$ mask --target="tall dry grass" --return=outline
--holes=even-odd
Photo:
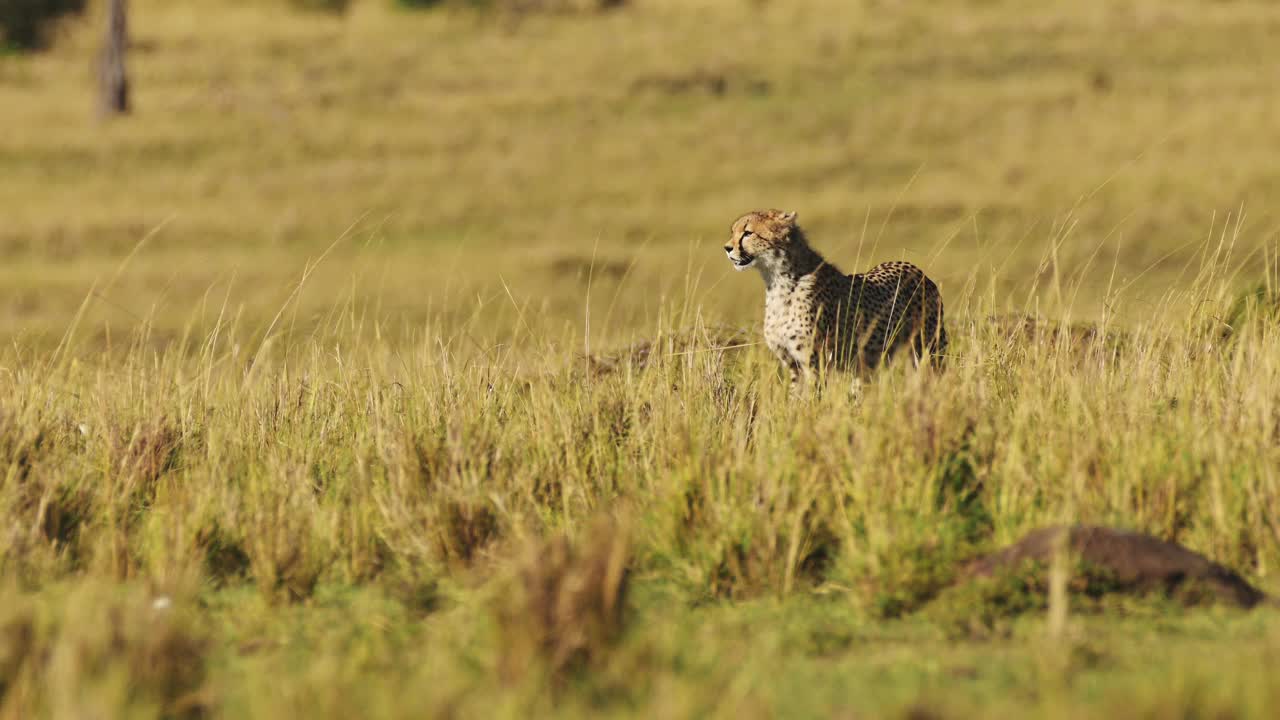
[[[128,583],[158,597],[197,600],[207,593],[246,593],[265,610],[311,604],[327,588],[375,587],[402,607],[429,614],[459,588],[498,588],[487,579],[544,534],[578,535],[600,513],[626,513],[633,521],[625,541],[589,534],[583,562],[562,542],[548,546],[525,572],[523,598],[499,615],[507,629],[523,667],[544,647],[553,672],[603,649],[622,596],[610,588],[623,571],[667,588],[684,604],[838,593],[867,619],[910,616],[949,584],[962,560],[1043,523],[1073,520],[1132,527],[1193,547],[1271,586],[1280,546],[1272,510],[1280,501],[1280,353],[1274,276],[1243,297],[1232,294],[1224,241],[1207,249],[1197,280],[1138,323],[1099,326],[1091,333],[1056,332],[1050,319],[994,321],[982,298],[954,298],[953,356],[942,374],[897,365],[859,387],[837,374],[820,395],[796,402],[766,352],[698,325],[698,310],[675,308],[665,316],[694,318],[694,325],[602,365],[555,341],[525,351],[425,334],[410,348],[343,342],[353,308],[337,311],[327,332],[306,343],[248,351],[234,324],[157,353],[140,334],[122,360],[77,352],[74,331],[58,355],[13,355],[3,374],[0,439],[5,467],[0,504],[6,536],[0,558],[11,601],[68,583]],[[88,682],[40,669],[51,651],[36,652],[20,615],[9,654],[6,703],[18,713],[53,711],[62,692]],[[158,678],[158,695],[101,696],[117,706],[205,697],[201,669],[193,680]],[[75,635],[98,627],[70,599],[62,623],[44,643],[100,641]],[[141,659],[124,665],[128,686],[152,687]],[[197,642],[182,634],[173,640],[202,659]],[[101,641],[128,649],[129,639]]]
[[[0,714],[12,718],[105,716],[374,717],[637,714],[687,717],[927,713],[943,716],[1274,715],[1275,619],[1135,604],[1099,618],[1062,605],[1044,658],[1037,616],[1008,602],[936,607],[964,560],[1043,524],[1076,521],[1130,527],[1185,544],[1276,590],[1280,379],[1270,161],[1275,89],[1257,69],[1274,51],[1270,3],[1090,2],[1030,8],[956,0],[947,4],[638,2],[617,13],[528,18],[513,27],[467,13],[396,14],[380,3],[356,3],[346,18],[288,14],[284,4],[139,3],[135,3],[137,112],[131,122],[91,127],[81,75],[93,48],[89,29],[73,27],[52,54],[1,61],[0,334]],[[848,272],[891,257],[915,260],[942,283],[954,353],[942,375],[897,366],[858,387],[836,375],[820,395],[796,402],[758,340],[759,282],[723,268],[718,235],[737,212],[775,204],[797,209],[819,248]]]

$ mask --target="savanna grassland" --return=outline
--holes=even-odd
[[[0,61],[0,717],[526,717],[531,715],[685,717],[1275,717],[1280,710],[1280,616],[1274,608],[1184,607],[1172,597],[1070,593],[1051,602],[1041,587],[974,589],[962,579],[964,562],[1050,522],[1087,522],[1137,529],[1205,553],[1267,591],[1280,593],[1280,274],[1277,270],[1280,7],[1268,2],[795,2],[636,0],[608,13],[539,13],[445,7],[416,13],[365,0],[341,17],[278,3],[132,2],[134,114],[108,123],[94,120],[92,72],[101,9],[63,24],[52,50]],[[759,339],[760,279],[732,272],[720,249],[733,218],[757,206],[796,209],[816,247],[850,273],[891,258],[917,262],[941,285],[953,347],[943,374],[897,365],[857,388],[837,375],[822,393],[795,400]]]

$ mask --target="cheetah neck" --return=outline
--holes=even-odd
[[[805,243],[801,242],[791,246],[785,255],[770,262],[760,264],[759,268],[765,283],[766,291],[787,289],[794,286],[802,278],[815,272],[826,263],[823,257]]]

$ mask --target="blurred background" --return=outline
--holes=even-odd
[[[1243,282],[1259,278],[1280,227],[1273,202],[1280,188],[1280,3],[1243,0],[1079,0],[1067,4],[1013,0],[436,0],[128,0],[12,0],[0,4],[0,336],[12,348],[51,347],[76,320],[88,349],[109,347],[112,336],[144,325],[160,345],[231,316],[245,333],[261,333],[286,306],[291,333],[327,323],[398,344],[429,328],[468,326],[483,334],[582,335],[585,307],[595,308],[589,332],[603,341],[648,331],[674,306],[716,322],[749,324],[760,314],[760,280],[732,273],[720,249],[730,223],[747,209],[796,209],[816,246],[849,273],[890,258],[912,259],[939,280],[952,313],[1031,308],[1088,319],[1124,297],[1119,316],[1136,316],[1193,273],[1205,251],[1224,241]]]

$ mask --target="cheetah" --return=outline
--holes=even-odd
[[[823,367],[850,368],[863,377],[902,348],[909,345],[915,365],[927,356],[934,367],[940,367],[948,342],[943,320],[943,303],[937,287],[915,264],[899,261],[883,263],[864,274],[846,275],[811,248],[794,212],[771,210],[747,213],[732,225],[730,241],[723,247],[736,271],[754,267],[761,272],[766,287],[764,328],[765,342],[789,373],[793,390],[812,380]]]

